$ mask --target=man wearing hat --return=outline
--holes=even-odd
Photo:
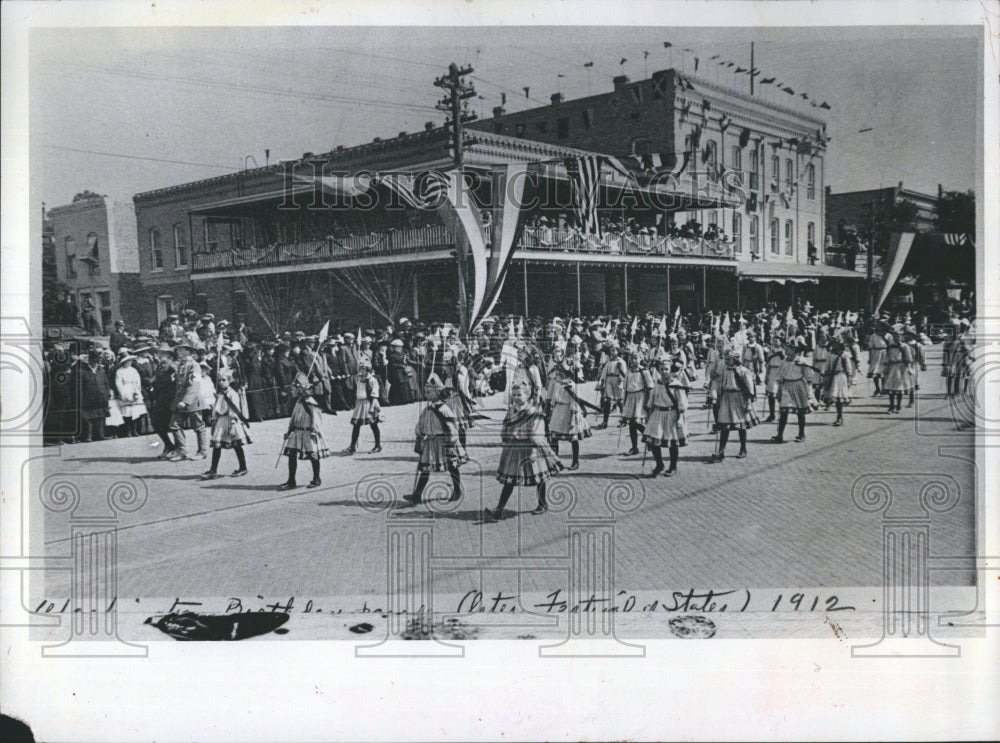
[[[86,443],[94,440],[99,441],[104,439],[104,423],[110,412],[110,389],[106,372],[101,362],[102,354],[98,348],[92,348],[87,354],[86,360],[81,360],[76,367],[74,387],[79,390],[81,418],[83,424],[82,441]]]
[[[109,346],[112,352],[117,355],[121,348],[125,347],[130,341],[129,335],[125,332],[125,323],[121,319],[114,322],[114,328],[109,337]]]
[[[466,451],[459,439],[456,414],[447,403],[448,391],[437,375],[432,372],[425,386],[425,395],[428,403],[422,410],[416,426],[414,451],[419,455],[416,481],[413,493],[403,497],[409,502],[415,504],[420,503],[431,472],[447,471],[451,475],[452,491],[449,502],[459,501],[463,493],[459,467],[469,461]]]
[[[158,360],[152,385],[151,403],[149,407],[150,423],[154,431],[162,440],[164,447],[158,458],[166,460],[176,449],[176,438],[171,435],[169,428],[172,415],[171,408],[176,390],[175,376],[176,372],[173,348],[164,342],[154,349]]]
[[[413,385],[414,371],[407,359],[403,341],[396,337],[389,344],[386,356],[386,375],[389,388],[389,402],[393,405],[407,404],[414,401]]]
[[[201,406],[201,367],[191,354],[195,349],[190,343],[180,342],[174,349],[178,362],[175,374],[175,391],[171,406],[171,415],[169,430],[176,440],[176,450],[167,458],[172,461],[204,459],[206,455],[207,437]],[[197,436],[198,452],[194,455],[188,455],[185,429],[192,428]]]

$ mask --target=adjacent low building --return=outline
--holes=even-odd
[[[97,334],[109,334],[115,320],[122,319],[131,324],[137,323],[140,313],[142,294],[135,213],[132,205],[95,195],[49,209],[46,215],[51,230],[50,237],[54,253],[57,282],[65,287],[71,301],[79,314],[92,305]],[[85,325],[82,318],[76,317],[81,325]]]

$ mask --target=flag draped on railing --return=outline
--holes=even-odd
[[[597,155],[586,155],[581,157],[569,158],[564,161],[570,184],[573,206],[580,229],[583,234],[591,234],[601,238],[601,230],[597,215],[601,165],[609,159],[605,156]]]

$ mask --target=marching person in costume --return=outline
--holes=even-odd
[[[625,379],[625,398],[622,411],[622,420],[628,424],[631,444],[631,448],[626,455],[639,455],[638,442],[638,433],[644,429],[648,400],[653,388],[654,382],[652,374],[646,369],[638,356],[634,353],[629,360],[629,370]]]
[[[545,434],[545,417],[539,401],[528,396],[528,390],[516,384],[511,391],[511,404],[505,417],[501,434],[503,443],[498,470],[498,480],[503,485],[497,507],[492,511],[485,509],[486,520],[495,521],[500,519],[516,485],[537,485],[538,504],[532,513],[539,514],[547,512],[546,481],[564,468],[546,441]]]
[[[709,350],[705,368],[705,387],[707,391],[704,407],[713,409],[713,413],[716,423],[718,422],[718,404],[721,394],[720,385],[726,365],[725,359],[727,347],[727,342],[722,336],[715,339],[714,347]]]
[[[725,358],[726,367],[721,376],[716,430],[720,432],[719,450],[712,457],[721,462],[725,457],[725,450],[731,430],[737,430],[741,447],[736,458],[746,458],[747,430],[757,425],[758,421],[751,405],[757,396],[752,373],[747,368],[742,366],[739,354],[734,350],[729,350]]]
[[[175,440],[175,450],[168,458],[172,461],[200,459],[204,458],[207,440],[200,399],[201,379],[201,367],[191,354],[195,349],[189,343],[181,342],[175,346],[174,351],[178,359],[178,363],[175,373],[175,392],[171,407],[171,419],[169,425],[169,432]],[[185,429],[190,428],[194,430],[198,441],[198,453],[192,457],[188,454]]]
[[[643,438],[652,453],[655,463],[651,476],[655,477],[662,472],[669,477],[676,473],[680,446],[686,446],[687,435],[686,414],[690,384],[684,367],[677,358],[670,362],[661,362],[670,365],[669,371],[664,369],[651,391],[646,404],[647,418]],[[669,446],[669,467],[664,473],[664,468],[661,447],[665,445]]]
[[[926,361],[922,339],[917,336],[915,332],[909,331],[904,332],[904,343],[909,346],[911,352],[912,360],[908,371],[911,378],[911,387],[909,393],[909,399],[907,407],[913,407],[915,399],[915,392],[919,390],[919,371],[926,371]]]
[[[851,399],[850,391],[854,372],[854,368],[849,353],[841,341],[835,339],[830,342],[831,354],[826,362],[826,382],[824,396],[827,405],[834,404],[836,409],[837,417],[833,425],[838,426],[843,425],[843,406],[850,403]]]
[[[342,452],[352,454],[356,453],[361,428],[365,425],[369,425],[373,433],[375,444],[370,453],[377,453],[382,450],[380,442],[381,438],[379,423],[382,419],[379,398],[379,382],[373,373],[371,361],[367,357],[361,356],[358,361],[358,373],[355,380],[356,401],[351,420],[353,426],[352,431],[351,444]]]
[[[810,387],[813,377],[813,370],[806,357],[806,348],[804,343],[794,346],[789,342],[786,351],[786,358],[778,374],[779,393],[778,398],[780,415],[777,435],[771,439],[776,443],[784,443],[783,436],[790,412],[795,412],[797,417],[798,431],[795,442],[805,441],[805,417],[810,411]]]
[[[592,433],[586,418],[586,412],[576,392],[576,384],[580,377],[581,369],[570,359],[563,359],[559,366],[553,368],[550,374],[548,403],[550,411],[550,415],[548,432],[553,451],[558,457],[560,440],[569,441],[571,446],[572,460],[569,470],[577,470],[579,466],[579,444],[580,440],[590,437]]]
[[[315,488],[322,484],[320,477],[320,459],[331,455],[321,431],[322,421],[322,413],[318,403],[311,395],[312,386],[305,374],[300,372],[295,377],[292,388],[292,393],[295,397],[284,444],[283,453],[288,459],[288,480],[277,489],[288,490],[297,487],[296,476],[298,460],[310,460],[313,478],[306,487]]]
[[[890,331],[886,337],[887,345],[884,362],[885,374],[883,381],[883,390],[888,393],[889,399],[888,413],[901,413],[901,404],[903,393],[912,390],[912,384],[909,370],[913,362],[910,346],[900,344],[898,331]]]
[[[763,348],[756,340],[755,333],[751,330],[747,330],[745,335],[746,339],[746,344],[742,351],[742,365],[753,373],[756,385],[762,383],[761,375],[765,369],[765,353]]]
[[[457,419],[459,441],[464,449],[467,445],[466,430],[474,426],[474,419],[475,403],[471,396],[469,371],[465,363],[467,352],[463,350],[457,349],[445,352],[446,370],[446,377],[444,385],[448,393],[447,398],[448,407],[452,410]]]
[[[613,405],[621,409],[624,397],[624,378],[627,372],[625,364],[618,354],[618,344],[613,342],[607,342],[608,359],[601,369],[596,390],[601,393],[601,403],[603,418],[602,423],[596,427],[602,429],[607,427],[610,413]]]
[[[779,391],[779,383],[778,379],[785,357],[780,333],[773,333],[771,340],[771,346],[766,353],[765,362],[765,389],[767,398],[769,415],[764,422],[773,422],[775,418],[775,411],[776,401]]]
[[[422,496],[432,472],[446,471],[450,474],[453,487],[449,502],[459,501],[463,493],[459,467],[469,461],[465,449],[459,438],[459,426],[456,414],[446,401],[451,394],[435,373],[431,373],[425,385],[425,397],[428,402],[421,412],[415,431],[415,451],[419,456],[414,493],[404,496],[405,500],[415,504],[422,502]]]
[[[868,368],[867,377],[874,380],[874,396],[880,395],[882,391],[881,385],[884,371],[884,362],[887,346],[884,334],[885,330],[884,325],[880,321],[876,323],[875,329],[870,336],[868,342]]]
[[[823,324],[816,329],[815,346],[812,352],[812,364],[814,372],[813,392],[817,401],[823,399],[823,389],[827,376],[827,365],[830,354],[829,346],[830,336],[827,325]]]
[[[212,451],[211,468],[202,475],[202,479],[207,480],[219,478],[218,468],[223,448],[233,448],[238,461],[238,467],[232,474],[233,478],[246,475],[248,471],[243,447],[252,443],[248,433],[249,423],[240,409],[240,401],[235,392],[231,387],[232,372],[228,369],[221,369],[218,375],[216,386],[216,396],[212,410],[212,430],[210,440]]]

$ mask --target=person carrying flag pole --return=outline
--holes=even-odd
[[[321,431],[322,421],[322,414],[317,402],[311,395],[311,386],[307,377],[300,372],[296,376],[292,386],[296,400],[291,413],[283,447],[283,453],[288,459],[288,480],[277,489],[288,490],[297,488],[296,477],[298,459],[308,459],[311,464],[313,477],[307,487],[314,488],[321,485],[319,460],[331,455]]]
[[[212,451],[211,468],[201,476],[204,481],[219,478],[218,469],[223,448],[232,448],[237,456],[238,468],[232,473],[232,477],[242,477],[248,473],[244,450],[244,446],[252,443],[249,434],[249,422],[240,410],[239,401],[232,393],[230,386],[231,373],[227,368],[217,372],[216,397],[212,410],[212,430],[210,440]]]
[[[585,404],[575,392],[576,383],[580,378],[580,369],[572,358],[564,358],[560,363],[552,368],[549,386],[548,404],[550,408],[550,413],[548,434],[554,454],[559,455],[559,441],[570,441],[572,460],[569,470],[577,470],[579,466],[579,455],[580,441],[593,435],[586,418]]]

